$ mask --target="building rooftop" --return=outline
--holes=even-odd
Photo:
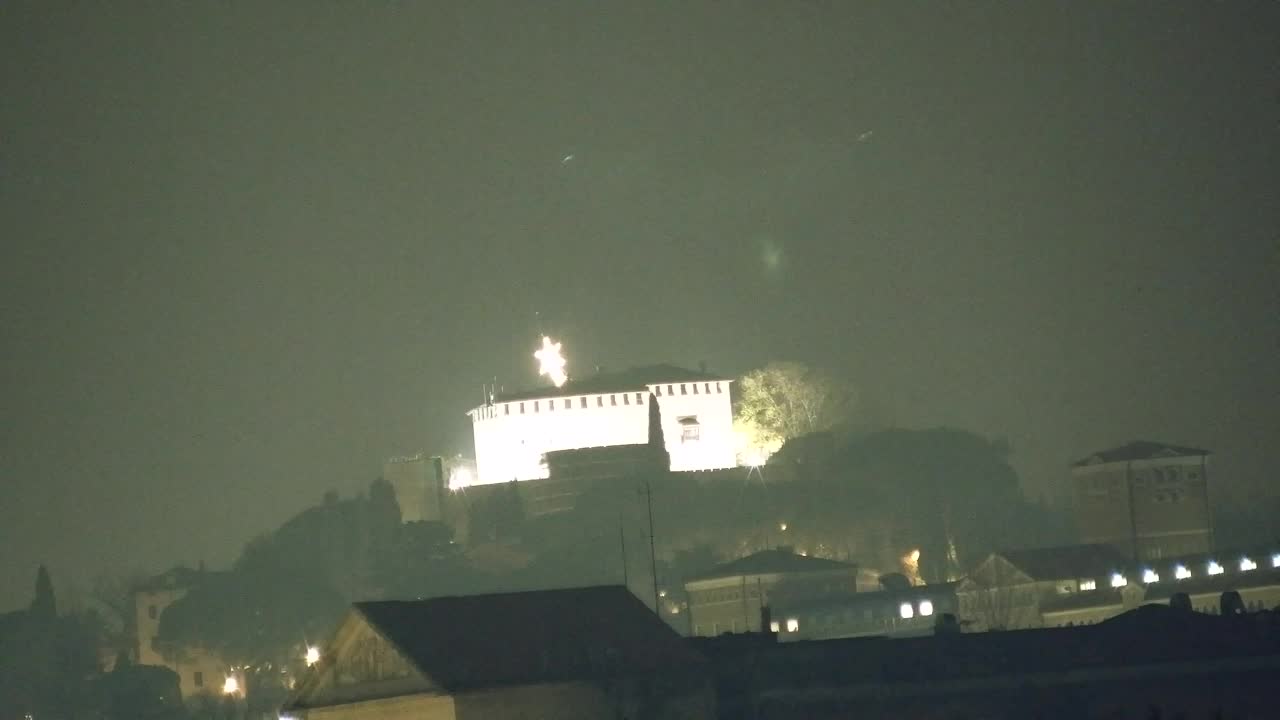
[[[1151,441],[1134,441],[1122,446],[1096,452],[1085,458],[1073,463],[1073,467],[1079,467],[1099,464],[1157,459],[1167,457],[1194,457],[1207,456],[1211,454],[1208,450]]]
[[[535,399],[594,394],[625,392],[648,392],[649,385],[688,382],[724,382],[732,380],[719,375],[687,369],[668,364],[657,364],[632,368],[624,371],[595,373],[584,377],[571,377],[562,387],[549,386],[503,394],[495,398],[496,403]]]
[[[420,671],[451,691],[474,688],[582,678],[607,666],[618,672],[647,673],[704,662],[678,635],[624,587],[606,586],[406,601],[359,602],[353,606]]]
[[[1111,572],[1125,569],[1131,562],[1113,546],[1102,544],[1084,544],[1078,545],[1004,551],[997,554],[1036,581],[1043,581],[1070,578],[1104,577]]]
[[[855,565],[827,559],[799,555],[788,549],[771,549],[758,552],[717,566],[686,581],[691,582],[744,575],[775,574],[818,572],[841,570],[852,571],[856,569]]]

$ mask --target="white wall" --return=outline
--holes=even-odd
[[[548,477],[541,460],[548,451],[644,443],[648,440],[649,392],[634,392],[582,395],[498,403],[473,409],[469,414],[472,418],[477,466],[476,484],[488,484]],[[718,469],[735,466],[729,381],[719,381],[720,392],[714,392],[718,383],[710,382],[711,394],[706,394],[707,383],[698,383],[698,394],[692,393],[692,383],[686,383],[683,395],[680,383],[671,383],[671,395],[665,384],[649,388],[658,393],[665,443],[670,454],[672,469],[678,471]],[[697,417],[700,438],[684,441],[681,417]]]

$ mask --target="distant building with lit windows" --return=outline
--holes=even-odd
[[[649,404],[658,401],[664,442],[672,471],[702,471],[729,468],[736,466],[729,378],[667,365],[654,365],[617,373],[599,373],[591,377],[569,380],[565,385],[496,396],[467,413],[472,420],[477,467],[474,485],[548,478],[547,454],[558,451],[646,444],[649,440]]]
[[[1073,464],[1071,469],[1075,512],[1082,539],[1085,543],[1106,543],[1133,560],[1148,560],[1210,551],[1213,547],[1208,484],[1208,450],[1139,440],[1120,447],[1097,452]]]
[[[167,667],[177,674],[183,699],[188,702],[200,695],[218,696],[222,694],[229,667],[214,650],[202,647],[169,645],[163,642],[159,633],[162,614],[170,605],[184,597],[192,588],[213,578],[215,573],[182,567],[176,567],[136,586],[133,590],[133,626],[135,634],[137,664]]]
[[[762,628],[762,608],[769,607],[773,612],[774,632],[795,634],[798,629],[798,619],[786,616],[786,608],[853,596],[857,592],[858,567],[847,563],[797,554],[790,547],[762,551],[722,564],[686,581],[684,588],[688,597],[691,635],[713,637],[726,633],[767,632],[771,628]],[[797,629],[788,629],[788,621]]]

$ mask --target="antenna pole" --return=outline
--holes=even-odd
[[[625,535],[621,510],[619,513],[619,537],[624,586],[629,589],[629,583]]]
[[[653,595],[654,609],[656,614],[661,618],[661,612],[659,602],[659,590],[657,582],[656,557],[652,503],[652,492],[649,478],[646,476],[644,480],[644,492],[646,499],[648,515],[649,539],[651,558],[651,572],[653,584]]]

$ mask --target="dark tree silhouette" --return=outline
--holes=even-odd
[[[35,583],[35,595],[30,607],[31,618],[42,621],[53,621],[57,616],[55,595],[49,572],[45,566],[41,565],[38,570]]]

